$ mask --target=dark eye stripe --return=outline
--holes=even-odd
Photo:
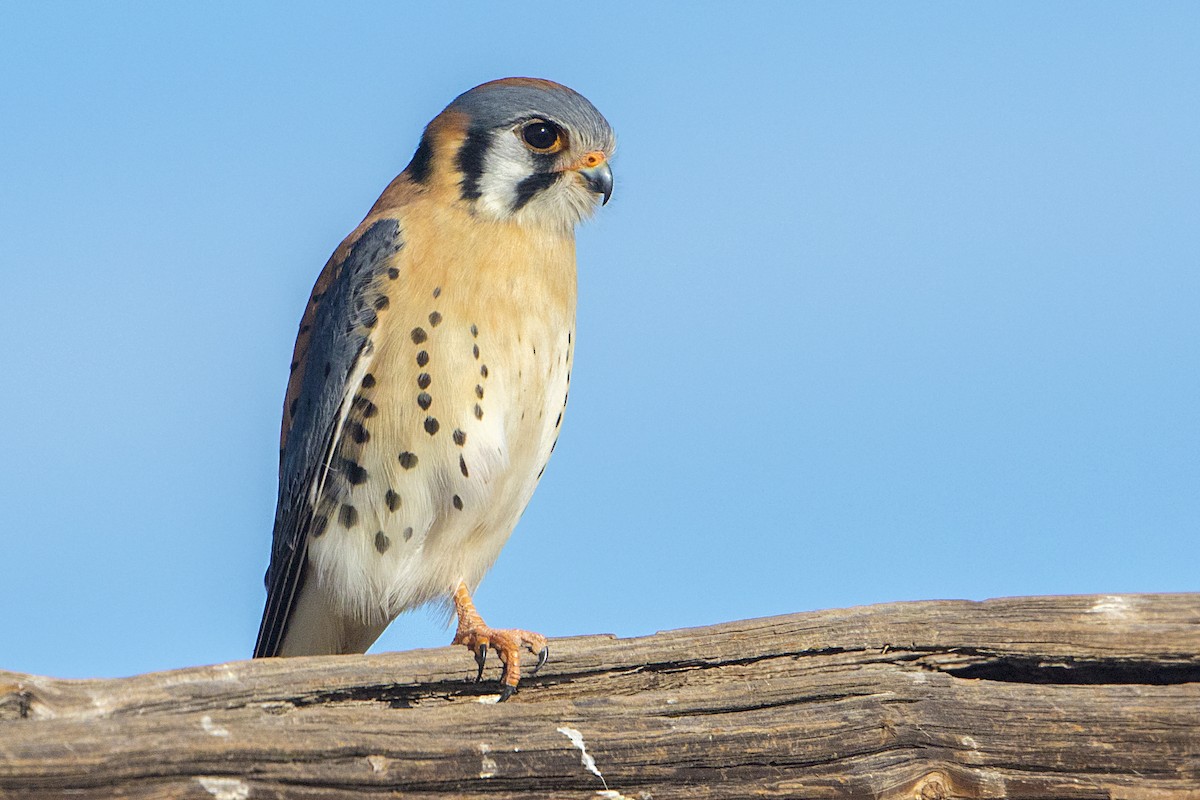
[[[522,180],[516,187],[516,196],[513,203],[512,212],[518,211],[540,192],[554,185],[562,173],[548,172],[536,172]]]

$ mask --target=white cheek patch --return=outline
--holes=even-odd
[[[498,218],[505,218],[511,215],[511,209],[516,199],[516,186],[532,172],[532,162],[524,148],[514,137],[503,135],[494,138],[486,153],[483,172],[478,183],[480,194],[478,204],[488,214]]]
[[[496,219],[504,220],[512,219],[521,224],[529,224],[569,230],[594,212],[597,198],[577,175],[565,171],[554,184],[538,192],[516,211],[519,185],[535,173],[534,159],[516,137],[506,133],[502,133],[493,138],[485,155],[483,171],[478,181],[479,198],[476,202],[479,210]]]

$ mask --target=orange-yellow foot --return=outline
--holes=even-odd
[[[546,638],[540,634],[518,629],[493,629],[487,626],[475,608],[466,585],[461,582],[453,595],[458,621],[457,631],[452,643],[464,645],[474,653],[478,667],[477,680],[481,680],[487,652],[489,646],[497,652],[504,666],[501,678],[502,687],[499,702],[505,701],[514,694],[520,679],[520,651],[523,646],[539,657],[532,671],[534,675],[548,660],[548,646]]]

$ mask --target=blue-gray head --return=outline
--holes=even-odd
[[[544,79],[508,78],[483,84],[462,94],[429,124],[407,173],[418,185],[436,181],[439,171],[457,186],[458,197],[486,216],[526,224],[570,228],[591,213],[598,202],[608,202],[614,180],[608,162],[615,148],[615,136],[607,121],[587,99],[567,87]]]

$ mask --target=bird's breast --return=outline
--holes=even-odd
[[[486,248],[468,238],[458,247],[414,235],[381,281],[377,315],[351,398],[334,464],[341,469],[323,509],[331,530],[309,543],[318,571],[340,589],[346,607],[360,618],[391,617],[408,607],[445,595],[461,579],[473,587],[492,564],[528,502],[557,439],[567,398],[574,343],[575,283],[573,247],[539,246],[499,239]]]

